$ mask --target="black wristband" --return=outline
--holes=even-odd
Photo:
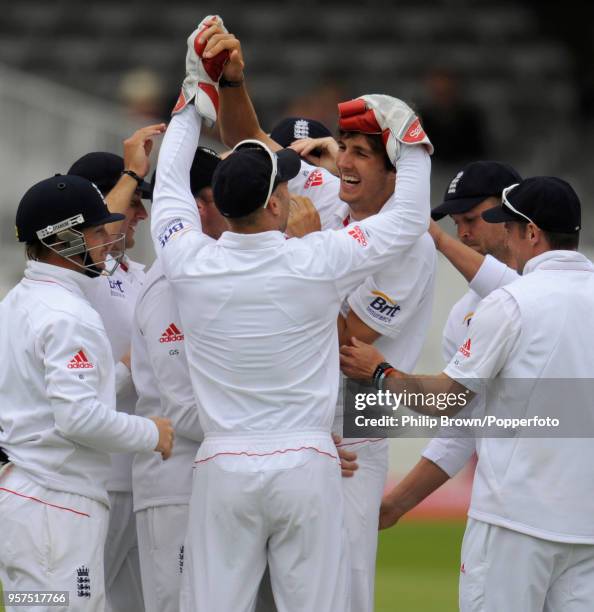
[[[232,88],[236,88],[241,87],[244,82],[242,78],[240,81],[230,81],[221,76],[221,77],[218,84],[220,88],[224,88],[227,87]]]
[[[134,179],[138,184],[139,186],[144,182],[142,178],[135,173],[134,171],[130,170],[123,170],[120,175],[127,175]]]
[[[373,375],[372,380],[373,384],[378,390],[382,390],[382,384],[388,370],[393,370],[395,369],[390,363],[386,362],[381,362],[376,368]]]

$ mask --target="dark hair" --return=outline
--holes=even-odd
[[[395,168],[388,156],[385,147],[381,134],[369,134],[361,132],[343,131],[339,129],[339,139],[348,139],[360,135],[364,136],[367,142],[374,153],[379,154],[383,157],[384,163],[386,170],[395,172]]]
[[[552,250],[577,250],[579,246],[579,232],[572,233],[550,232],[543,230],[546,239]]]
[[[38,239],[36,238],[33,240],[25,243],[25,252],[27,259],[37,261],[43,258],[47,254],[49,253],[49,249]]]
[[[258,207],[257,209],[246,215],[239,217],[231,217],[233,218],[226,217],[231,227],[236,227],[239,229],[244,229],[253,226],[257,223],[261,213],[264,209],[262,207]]]
[[[579,246],[579,232],[567,233],[545,231],[547,230],[541,230],[551,250],[577,250]],[[523,238],[526,234],[527,222],[520,221],[516,221],[520,226],[520,234]]]

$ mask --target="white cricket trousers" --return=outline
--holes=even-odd
[[[182,573],[184,561],[184,542],[186,535],[188,516],[188,504],[172,504],[162,506],[150,507],[136,512],[136,526],[137,530],[143,593],[146,612],[178,612]]]
[[[539,539],[525,534],[469,518],[462,545],[459,601],[461,612],[592,612],[594,608],[594,545],[568,544]]]
[[[351,612],[374,612],[374,597],[375,575],[378,534],[379,512],[388,470],[388,440],[384,439],[376,442],[354,443],[347,440],[343,447],[356,453],[359,467],[352,478],[342,478],[345,509],[345,520],[350,548],[351,576]]]
[[[182,583],[181,612],[251,612],[255,609],[257,592],[268,560],[273,593],[278,612],[343,612],[349,609],[348,594],[349,565],[344,526],[340,468],[336,460],[312,450],[300,451],[304,458],[296,467],[255,471],[241,471],[243,457],[233,457],[233,472],[223,468],[230,464],[217,458],[197,464],[194,473]]]
[[[47,489],[33,482],[25,471],[9,463],[0,471],[0,529],[2,533],[0,548],[0,578],[4,591],[24,590],[43,591],[69,591],[69,606],[6,607],[7,612],[18,612],[28,609],[50,612],[103,612],[105,605],[103,565],[103,552],[108,520],[108,510],[106,506],[92,499],[74,494]]]
[[[135,517],[133,510],[132,492],[109,491],[110,509],[110,514],[104,554],[105,570],[105,586],[107,602],[106,608],[108,612],[144,612]]]
[[[136,512],[136,522],[145,612],[179,612],[179,602],[184,559],[184,544],[187,528],[189,504],[169,504],[161,506],[149,507]],[[276,612],[271,587],[269,571],[266,571],[258,592],[256,612]]]

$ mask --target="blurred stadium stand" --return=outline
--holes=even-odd
[[[91,1],[83,4],[76,0],[21,0],[6,7],[0,25],[0,62],[108,101],[119,102],[122,79],[127,72],[143,67],[153,70],[163,81],[162,109],[174,102],[183,72],[185,38],[202,14],[215,11],[224,17],[229,28],[244,41],[250,88],[265,128],[271,126],[297,97],[311,95],[329,82],[339,84],[341,95],[351,97],[370,91],[394,94],[422,107],[427,103],[426,75],[435,67],[450,70],[456,75],[464,100],[480,108],[485,118],[485,132],[489,157],[503,158],[518,165],[524,174],[573,172],[574,139],[581,97],[575,82],[576,58],[565,36],[554,36],[554,17],[535,3],[488,0],[413,0],[361,2],[331,0],[324,2],[275,3],[270,1],[206,0],[198,6],[189,0]],[[452,170],[439,160],[439,142],[437,147],[436,170],[447,174]]]

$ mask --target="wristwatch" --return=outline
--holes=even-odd
[[[373,383],[376,388],[381,391],[383,390],[383,384],[385,379],[390,373],[395,371],[395,369],[390,363],[386,362],[381,362],[376,368],[373,375],[372,380]]]

